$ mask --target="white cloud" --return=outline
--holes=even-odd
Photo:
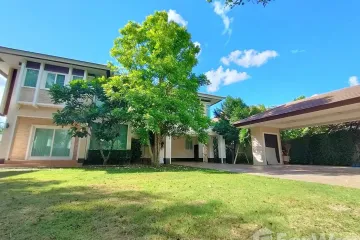
[[[303,49],[295,49],[291,50],[291,53],[294,54],[300,53],[304,53],[306,51]]]
[[[223,57],[221,58],[221,62],[226,65],[228,65],[232,62],[238,65],[246,68],[253,67],[258,67],[266,63],[269,59],[277,57],[279,55],[276,51],[272,50],[268,50],[261,52],[259,52],[253,49],[249,49],[251,50],[246,50],[242,51],[238,50],[231,52],[227,57]]]
[[[199,42],[195,41],[194,44],[196,46],[200,48],[200,52],[195,56],[198,57],[199,57],[201,53],[202,49],[201,48],[201,44]]]
[[[168,12],[168,21],[171,22],[169,21],[174,21],[174,22],[179,24],[180,25],[185,26],[183,27],[187,26],[188,22],[184,20],[182,16],[175,11],[177,10],[172,10],[171,8]]]
[[[211,84],[207,86],[207,91],[210,92],[216,92],[222,84],[223,85],[228,85],[241,81],[242,81],[247,79],[251,77],[245,72],[239,72],[236,70],[232,70],[228,69],[224,70],[222,66],[221,66],[216,70],[212,70],[205,73],[206,77],[208,78],[211,83]]]
[[[214,8],[214,12],[219,16],[220,16],[222,20],[224,25],[224,29],[223,34],[227,34],[231,35],[232,31],[232,30],[230,27],[231,22],[233,21],[233,18],[229,18],[227,14],[229,12],[230,8],[221,2],[219,1],[214,1],[213,4]]]
[[[359,85],[358,77],[356,76],[351,76],[348,81],[350,86],[354,86]]]

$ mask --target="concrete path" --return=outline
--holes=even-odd
[[[264,176],[303,181],[342,186],[346,187],[359,188],[360,190],[360,168],[344,167],[315,166],[303,165],[277,165],[259,166],[236,164],[237,165],[229,164],[206,163],[200,162],[174,162],[174,164],[203,168],[221,170],[238,173],[246,173],[248,174]]]

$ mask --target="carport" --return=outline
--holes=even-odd
[[[283,164],[281,140],[280,137],[280,130],[335,124],[360,120],[360,86],[355,86],[314,96],[306,99],[294,101],[268,110],[262,113],[254,115],[248,118],[237,121],[233,125],[239,128],[248,128],[251,130],[252,150],[254,165],[268,165]]]

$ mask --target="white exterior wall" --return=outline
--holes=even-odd
[[[280,164],[283,164],[282,149],[279,129],[275,128],[263,127],[255,127],[250,129],[251,133],[252,152],[253,156],[253,164],[256,165],[267,165],[265,149],[265,141],[264,134],[266,134],[264,133],[277,135],[278,145],[279,148]]]

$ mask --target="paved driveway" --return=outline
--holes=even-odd
[[[344,167],[313,166],[297,165],[279,165],[257,166],[237,164],[236,165],[230,164],[202,163],[204,162],[174,162],[174,164],[203,168],[222,170],[239,173],[245,173],[249,174],[295,180],[335,185],[343,186],[347,187],[360,188],[360,168]]]

